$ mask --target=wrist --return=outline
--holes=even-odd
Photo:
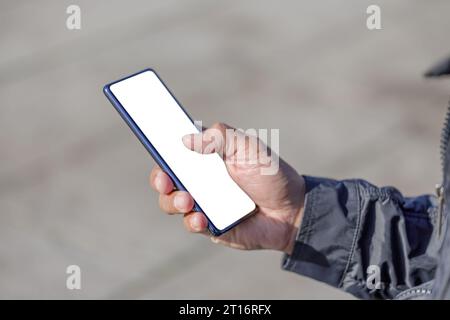
[[[304,209],[305,187],[305,181],[303,177],[299,175],[299,187],[297,191],[297,195],[300,199],[298,207],[294,212],[290,223],[288,229],[286,236],[287,237],[286,246],[282,250],[285,254],[291,255],[294,248],[297,235],[300,228],[304,213]]]

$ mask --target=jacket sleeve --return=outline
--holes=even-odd
[[[403,197],[401,193],[392,187],[378,188],[363,180],[346,180],[340,181],[305,176],[306,192],[304,214],[292,254],[283,256],[282,268],[315,279],[344,290],[360,298],[373,298],[390,299],[402,291],[431,280],[434,276],[437,252],[435,237],[434,224],[437,200],[432,196],[426,195],[413,198]]]

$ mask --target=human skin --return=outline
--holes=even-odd
[[[183,137],[183,144],[194,152],[206,154],[216,152],[223,157],[228,171],[233,180],[244,190],[257,205],[257,212],[227,232],[217,237],[211,235],[207,230],[207,220],[203,213],[193,211],[194,201],[188,192],[176,190],[170,177],[160,167],[155,166],[150,175],[150,184],[159,194],[159,204],[161,209],[168,214],[179,214],[183,215],[184,224],[187,230],[194,233],[199,233],[209,236],[213,242],[222,244],[233,248],[249,250],[256,249],[272,249],[291,254],[293,249],[295,238],[302,219],[305,193],[305,183],[303,178],[289,165],[270,150],[259,140],[247,136],[241,131],[236,130],[222,123],[218,123],[200,133]],[[279,161],[279,168],[273,175],[262,174],[262,169],[271,165],[275,161]],[[250,143],[250,139],[257,143]]]

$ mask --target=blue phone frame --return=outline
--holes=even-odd
[[[103,88],[103,92],[122,118],[127,124],[155,161],[162,169],[165,172],[169,175],[178,190],[187,191],[184,186],[155,148],[131,117],[115,96],[110,89],[110,86],[144,72],[153,72],[172,96],[179,106],[191,121],[195,123],[177,99],[155,71],[151,68],[147,68],[143,70],[122,78],[113,82],[106,84]],[[204,213],[208,221],[208,229],[214,236],[218,236],[226,232],[231,229],[256,211],[256,209],[224,229],[222,230],[218,229],[211,221],[194,199],[194,211],[198,211]]]

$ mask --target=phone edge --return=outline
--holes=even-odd
[[[170,177],[174,182],[176,188],[183,191],[187,191],[184,186],[155,148],[128,113],[109,88],[114,84],[148,71],[153,72],[179,106],[190,120],[194,123],[193,119],[191,117],[186,111],[182,105],[153,68],[147,68],[140,71],[114,81],[103,86],[103,92],[109,101],[144,147],[155,161]],[[208,230],[215,236],[220,236],[251,216],[259,210],[255,203],[255,209],[250,212],[230,225],[223,229],[219,229],[216,227],[194,199],[194,210],[201,212],[204,214],[208,221]]]

